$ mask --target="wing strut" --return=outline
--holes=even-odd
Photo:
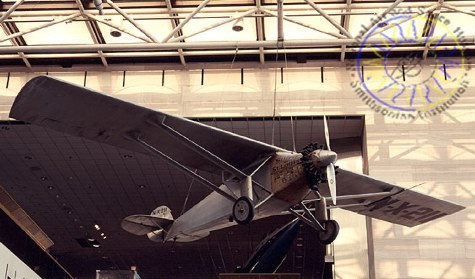
[[[195,179],[202,184],[212,190],[215,191],[224,197],[228,199],[233,202],[237,202],[237,198],[229,193],[221,189],[217,186],[203,177],[187,168],[181,164],[157,149],[140,138],[140,134],[136,132],[129,132],[126,138],[136,142],[139,144],[151,153],[155,154],[164,159],[169,163],[174,166],[184,174],[191,178]]]
[[[147,122],[151,124],[156,126],[160,126],[164,127],[167,132],[190,149],[211,162],[217,166],[231,173],[240,179],[244,179],[248,176],[230,164],[209,151],[182,134],[165,123],[166,117],[165,115],[159,125],[154,119],[148,119]]]

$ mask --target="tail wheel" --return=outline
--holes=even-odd
[[[236,222],[241,225],[247,224],[251,222],[254,216],[255,212],[254,206],[249,198],[244,196],[242,197],[238,198],[233,207],[233,217]]]
[[[339,231],[339,227],[338,223],[334,220],[328,220],[323,222],[323,227],[325,228],[324,232],[323,230],[318,232],[318,238],[319,242],[325,245],[329,245],[330,244],[335,240],[338,235]]]

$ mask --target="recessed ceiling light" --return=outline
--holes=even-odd
[[[141,184],[137,186],[139,187],[138,188],[142,189],[146,188],[146,185],[142,184]]]
[[[97,224],[95,224],[94,227],[96,230],[100,230],[100,226]]]
[[[46,176],[44,176],[40,177],[41,180],[44,181],[48,179]]]
[[[48,185],[48,189],[51,190],[55,189],[55,187],[50,185],[49,187]]]

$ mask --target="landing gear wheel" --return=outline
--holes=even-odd
[[[318,239],[322,244],[327,245],[331,244],[336,238],[338,235],[339,231],[339,227],[338,223],[334,220],[326,220],[328,221],[324,221],[322,225],[324,226],[325,230],[326,231],[319,231],[318,234]]]
[[[236,222],[241,225],[247,224],[251,222],[254,216],[255,212],[254,207],[251,201],[248,197],[242,197],[238,198],[233,207],[233,217]]]

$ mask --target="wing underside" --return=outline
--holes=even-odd
[[[154,216],[148,215],[132,215],[123,219],[121,223],[121,227],[125,230],[133,234],[138,235],[145,235],[151,232],[162,229],[166,229],[172,222],[173,224],[173,219],[162,218]]]
[[[339,169],[337,178],[338,182],[340,199],[339,204],[344,209],[349,210],[364,215],[394,223],[411,227],[422,224],[441,217],[452,214],[465,208],[459,205],[442,200],[375,179],[368,176],[351,172],[343,169]]]
[[[137,152],[148,153],[139,145],[130,139],[130,135],[140,135],[141,139],[185,166],[210,172],[216,172],[220,169],[213,160],[207,159],[200,155],[184,142],[190,140],[238,169],[242,170],[248,166],[266,158],[274,152],[282,149],[187,119],[173,116],[136,105],[107,96],[86,88],[65,82],[46,76],[41,76],[32,79],[24,86],[16,98],[10,113],[10,117],[63,132]],[[170,128],[175,131],[170,133]]]

